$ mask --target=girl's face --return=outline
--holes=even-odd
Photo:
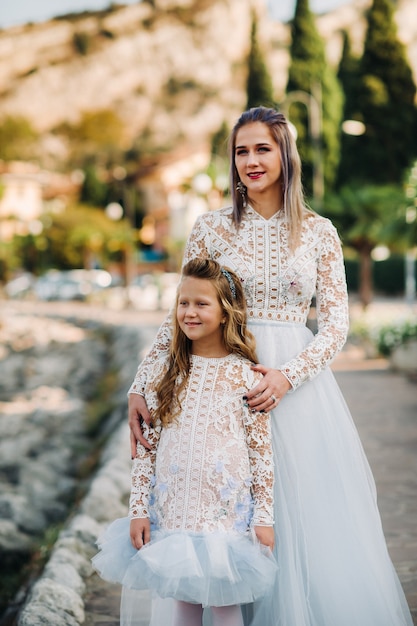
[[[180,284],[177,308],[177,320],[181,329],[192,342],[192,353],[202,356],[222,356],[225,352],[223,341],[222,325],[226,319],[215,289],[211,281],[192,277],[184,277]]]
[[[234,154],[236,168],[240,179],[247,188],[249,197],[254,197],[258,194],[269,192],[278,193],[280,189],[281,167],[281,157],[280,150],[267,125],[262,122],[253,122],[245,125],[237,131]]]

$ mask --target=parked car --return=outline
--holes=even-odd
[[[78,300],[84,301],[93,293],[99,290],[104,289],[110,286],[112,281],[110,274],[103,270],[88,270],[79,269],[66,271],[54,270],[50,270],[36,281],[34,289],[36,295],[40,300],[51,301],[55,300],[64,301]]]
[[[127,288],[127,294],[130,305],[139,310],[167,310],[174,304],[176,291],[180,276],[176,273],[167,272],[165,273],[157,273],[153,274],[149,273],[136,276]]]
[[[6,283],[4,287],[4,291],[7,297],[13,299],[24,298],[30,295],[33,291],[34,286],[36,282],[36,277],[32,274],[28,272],[25,272]]]

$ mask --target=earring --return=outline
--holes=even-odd
[[[247,196],[246,198],[247,189],[245,185],[240,181],[239,181],[236,186],[236,189],[241,195],[243,203],[243,207],[246,208],[247,204]]]

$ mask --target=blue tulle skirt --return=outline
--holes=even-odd
[[[250,536],[235,532],[219,532],[191,533],[179,531],[152,530],[152,540],[139,551],[131,545],[129,531],[130,519],[126,517],[114,521],[98,540],[99,552],[92,560],[93,565],[103,579],[120,584],[127,588],[136,590],[151,589],[162,598],[172,598],[205,606],[224,606],[254,602],[272,591],[276,582],[277,564],[270,550],[260,544]]]

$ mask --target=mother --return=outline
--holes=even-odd
[[[275,485],[276,555],[279,565],[278,585],[271,603],[256,607],[252,624],[266,626],[412,626],[412,619],[388,553],[377,507],[374,481],[355,427],[339,388],[328,366],[345,342],[348,328],[348,303],[343,259],[339,237],[331,222],[307,209],[302,192],[300,159],[287,120],[273,109],[258,107],[244,112],[235,125],[230,138],[231,184],[233,206],[205,214],[196,221],[186,246],[184,262],[195,257],[212,258],[235,271],[242,281],[248,304],[249,327],[255,336],[260,364],[255,366],[265,377],[242,401],[259,410],[271,411],[273,443],[276,470]],[[140,365],[129,393],[129,418],[133,452],[138,438],[145,446],[140,427],[140,418],[150,419],[142,393],[149,363],[159,351],[168,349],[171,333],[169,316],[162,326],[148,355]],[[305,325],[314,294],[316,298],[318,331],[315,336]]]

